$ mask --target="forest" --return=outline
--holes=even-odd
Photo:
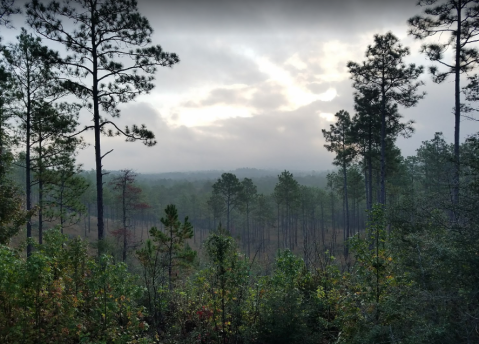
[[[331,125],[317,134],[325,140],[324,149],[335,157],[330,171],[241,169],[141,174],[132,167],[113,171],[103,159],[112,152],[102,149],[101,138],[117,136],[149,146],[156,145],[155,134],[144,125],[119,126],[120,107],[153,90],[156,70],[180,64],[180,57],[151,42],[153,30],[135,0],[32,0],[23,5],[11,0],[0,0],[0,32],[17,31],[17,43],[0,45],[0,343],[259,343],[346,343],[350,344],[479,343],[479,132],[461,140],[460,124],[476,124],[479,78],[474,72],[479,63],[479,0],[420,0],[416,16],[408,19],[409,35],[424,43],[420,51],[431,64],[430,68],[404,62],[410,52],[393,33],[375,34],[361,61],[350,61],[347,66],[354,93],[354,109],[338,109]],[[414,135],[415,123],[404,119],[399,110],[416,106],[420,102],[435,102],[424,93],[424,74],[435,83],[450,81],[450,98],[454,99],[450,127],[455,139],[451,144],[440,131],[417,147],[415,155],[403,156],[396,140]],[[85,171],[76,159],[93,133],[95,169]],[[29,29],[12,28],[13,17],[23,17]],[[79,114],[88,114],[90,124],[82,127]],[[433,44],[427,38],[447,35],[446,39]]]

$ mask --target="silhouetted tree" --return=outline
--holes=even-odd
[[[10,17],[11,15],[20,13],[20,9],[14,6],[15,0],[0,0],[0,25],[3,26],[10,27]]]
[[[121,228],[113,233],[117,236],[122,237],[123,241],[122,256],[123,261],[126,261],[128,246],[128,241],[131,240],[130,221],[132,212],[143,206],[140,197],[142,190],[134,185],[136,175],[131,169],[120,170],[121,174],[115,177],[110,181],[110,185],[112,185],[114,190],[118,192],[117,198],[121,203],[121,218],[122,228]]]
[[[251,253],[250,248],[251,244],[250,231],[250,215],[251,209],[256,199],[257,195],[257,187],[250,178],[244,178],[241,183],[242,187],[240,197],[240,202],[246,214],[246,230],[247,252],[249,258]]]
[[[330,130],[328,131],[324,129],[322,131],[325,141],[329,143],[324,145],[327,150],[336,154],[333,164],[341,167],[343,174],[343,193],[345,228],[345,238],[349,238],[350,233],[349,212],[347,170],[352,161],[354,160],[356,153],[351,141],[352,137],[352,124],[350,116],[348,112],[341,110],[335,114],[336,119],[336,123],[330,125]],[[347,257],[347,245],[345,245],[345,254]]]
[[[213,189],[213,197],[219,196],[222,198],[226,213],[226,217],[227,223],[226,230],[230,232],[231,226],[231,213],[233,209],[241,203],[241,194],[243,187],[241,183],[238,178],[234,174],[230,173],[223,173],[220,178],[212,185]]]
[[[423,71],[423,66],[416,67],[415,64],[406,65],[403,60],[409,53],[409,49],[402,46],[394,35],[390,32],[384,35],[374,35],[374,45],[368,47],[366,54],[366,61],[360,64],[353,62],[348,62],[348,66],[355,89],[362,89],[377,90],[381,103],[381,148],[380,203],[385,205],[386,199],[385,187],[386,165],[387,105],[396,103],[406,107],[410,107],[416,105],[418,101],[424,97],[425,93],[418,93],[418,88],[424,83],[421,81],[416,81]]]
[[[21,33],[17,38],[19,43],[9,45],[3,52],[8,63],[8,69],[14,81],[14,85],[20,104],[21,109],[18,112],[18,116],[21,122],[20,127],[22,134],[22,142],[25,142],[26,210],[29,211],[32,209],[32,172],[33,168],[32,163],[32,151],[34,146],[37,142],[33,141],[35,133],[34,123],[41,119],[44,115],[45,103],[55,101],[61,94],[57,86],[56,79],[57,75],[52,69],[52,61],[56,59],[57,53],[42,45],[40,38],[35,38],[32,34],[28,34],[24,28]],[[32,235],[32,229],[31,218],[27,223],[27,236],[29,239]],[[27,252],[30,256],[32,247],[28,244]]]
[[[151,36],[153,31],[147,19],[138,12],[137,1],[133,0],[62,0],[61,2],[53,1],[46,5],[37,0],[27,3],[28,24],[40,35],[64,46],[69,54],[57,61],[63,65],[65,73],[70,78],[64,82],[64,86],[82,100],[92,112],[94,125],[88,126],[83,130],[93,129],[95,138],[95,151],[98,222],[98,240],[104,240],[103,187],[102,160],[109,152],[102,154],[100,138],[101,134],[125,136],[127,141],[141,140],[149,147],[156,143],[154,134],[146,129],[145,125],[128,127],[121,129],[112,121],[100,116],[100,109],[115,118],[120,116],[119,104],[129,102],[141,94],[147,93],[153,89],[154,74],[158,66],[172,66],[179,61],[177,55],[166,53],[159,45],[151,46]],[[105,128],[109,125],[113,126],[117,132]]]
[[[423,40],[428,37],[449,33],[449,39],[444,43],[427,43],[422,46],[421,51],[430,60],[446,67],[446,71],[440,71],[435,65],[429,68],[434,82],[441,83],[451,74],[455,76],[454,87],[455,100],[454,110],[455,118],[454,141],[454,154],[456,162],[456,169],[454,181],[453,198],[454,203],[458,202],[459,192],[460,143],[461,92],[461,74],[471,70],[478,64],[479,52],[475,45],[479,38],[478,22],[479,10],[479,0],[420,0],[417,5],[426,7],[424,16],[417,15],[408,20],[410,27],[409,34],[415,38]],[[454,51],[454,59],[452,63],[446,62],[445,55],[446,50],[451,47]]]
[[[278,177],[278,181],[274,189],[274,197],[278,206],[278,250],[280,246],[279,237],[280,227],[283,231],[283,235],[284,247],[292,249],[296,243],[293,239],[292,227],[293,223],[293,213],[296,209],[300,194],[300,190],[299,183],[294,178],[293,174],[285,170]],[[280,205],[282,205],[282,217],[280,221]]]

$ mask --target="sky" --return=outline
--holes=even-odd
[[[210,170],[231,170],[244,167],[266,169],[317,171],[332,169],[334,154],[326,151],[321,130],[328,129],[334,120],[334,113],[344,109],[354,115],[353,90],[346,65],[348,61],[362,62],[368,45],[373,43],[373,36],[391,31],[412,52],[405,62],[427,66],[431,65],[419,51],[422,43],[407,36],[407,19],[423,11],[414,0],[310,0],[191,0],[159,1],[139,0],[139,12],[146,16],[154,30],[153,43],[160,44],[165,51],[178,53],[181,62],[171,68],[160,68],[156,74],[155,87],[150,94],[140,96],[135,101],[121,106],[122,114],[117,121],[121,126],[129,124],[144,124],[156,134],[157,144],[153,147],[146,147],[141,142],[130,143],[118,138],[102,138],[102,151],[115,150],[104,159],[104,168],[108,170],[131,168],[140,173]],[[422,90],[428,93],[415,108],[399,108],[406,120],[414,119],[416,132],[410,139],[398,139],[397,143],[405,156],[414,154],[422,141],[432,139],[435,132],[442,131],[449,142],[453,141],[453,77],[440,85],[434,84],[427,73],[420,78],[426,83]],[[78,154],[78,160],[86,170],[94,168],[93,144]],[[479,130],[479,122],[462,121],[462,138]],[[7,42],[19,32],[14,30],[1,34]],[[86,141],[93,143],[93,132],[85,134]],[[27,25],[17,18],[14,23],[16,28]],[[88,115],[84,114],[81,121],[88,123]]]

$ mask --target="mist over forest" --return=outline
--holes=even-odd
[[[180,1],[169,3],[129,0],[0,0],[0,267],[0,343],[106,343],[364,344],[479,343],[479,130],[477,113],[479,96],[479,0],[422,0],[417,3],[389,1],[299,2],[204,2]]]

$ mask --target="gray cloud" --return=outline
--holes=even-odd
[[[253,33],[257,35],[281,33],[286,36],[288,33],[295,34],[297,30],[308,31],[321,27],[322,30],[347,32],[351,30],[366,30],[377,27],[378,22],[389,26],[397,22],[404,21],[419,10],[415,8],[416,0],[345,0],[339,1],[319,0],[245,0],[241,1],[231,0],[205,0],[201,1],[187,0],[181,0],[164,2],[140,0],[140,7],[151,16],[151,20],[158,29],[169,34],[217,34],[240,35]]]
[[[234,118],[218,121],[211,126],[190,128],[183,126],[173,128],[168,126],[148,104],[138,103],[124,107],[120,123],[124,124],[136,120],[145,120],[150,119],[149,126],[156,134],[158,142],[154,148],[142,147],[141,143],[127,143],[119,138],[103,138],[103,152],[113,148],[114,150],[104,161],[108,169],[117,169],[132,167],[144,172],[183,170],[229,169],[252,166],[262,168],[321,170],[330,168],[332,155],[323,149],[320,138],[322,128],[329,125],[315,113],[319,104],[315,103],[292,112],[272,112],[264,115],[247,118]],[[85,161],[85,169],[93,168],[93,146],[80,153],[80,160]],[[150,121],[153,116],[158,120]]]
[[[249,106],[256,108],[257,112],[261,112],[264,110],[273,110],[287,104],[287,100],[284,91],[284,87],[274,82],[265,82],[260,84],[254,84],[250,87],[234,88],[215,88],[210,91],[207,97],[197,102],[191,101],[185,101],[182,105],[186,107],[199,108],[207,106],[220,105],[245,106]],[[247,93],[253,93],[250,98]]]
[[[254,94],[250,102],[250,105],[256,108],[268,110],[273,110],[287,104],[287,100],[284,94],[284,90],[282,86],[271,82],[263,84]]]
[[[133,123],[144,123],[157,134],[158,144],[152,148],[143,147],[141,143],[126,143],[120,138],[103,138],[103,151],[114,150],[105,160],[105,169],[135,168],[140,172],[213,169],[231,169],[242,167],[318,170],[331,168],[332,155],[324,150],[321,130],[330,125],[318,113],[335,113],[343,108],[353,114],[353,91],[350,80],[328,80],[318,81],[317,77],[334,69],[347,73],[341,53],[347,54],[348,58],[359,62],[363,59],[367,44],[372,43],[372,34],[391,30],[398,35],[405,36],[407,19],[423,10],[415,6],[416,0],[315,0],[242,0],[181,0],[169,1],[139,0],[140,12],[147,16],[155,31],[153,42],[161,45],[166,51],[178,53],[182,62],[170,69],[160,68],[156,75],[156,87],[149,98],[143,97],[136,103],[124,105],[122,116],[118,121],[121,126]],[[400,110],[406,118],[417,120],[415,136],[408,140],[401,139],[397,142],[406,155],[412,154],[422,141],[431,139],[435,131],[443,131],[452,142],[453,132],[453,86],[449,79],[444,85],[434,85],[426,75],[428,96],[414,108]],[[146,103],[156,98],[180,97],[183,107],[196,108],[221,104],[247,106],[254,109],[253,117],[217,120],[208,125],[193,127],[168,125],[168,120],[180,117],[181,113],[162,113]],[[284,86],[271,81],[252,59],[244,54],[244,47],[282,67],[297,81],[313,93],[320,94],[333,87],[339,95],[331,102],[316,101],[293,111],[279,111],[286,102]],[[345,50],[333,51],[333,60],[325,61],[323,44],[330,41],[340,42]],[[88,169],[94,167],[93,147],[89,148],[78,156]],[[295,54],[308,66],[305,70],[283,63]],[[462,122],[463,137],[479,130],[479,124],[472,122]],[[430,64],[418,53],[417,41],[410,59],[426,65]],[[242,84],[253,92],[249,98],[242,91],[229,87],[234,84]],[[19,34],[14,30],[2,30],[6,42]],[[195,91],[202,88],[209,91],[203,99],[196,97]],[[24,26],[22,17],[17,17],[16,27]],[[403,43],[410,46],[414,41],[408,37]],[[192,95],[187,100],[185,94]]]

